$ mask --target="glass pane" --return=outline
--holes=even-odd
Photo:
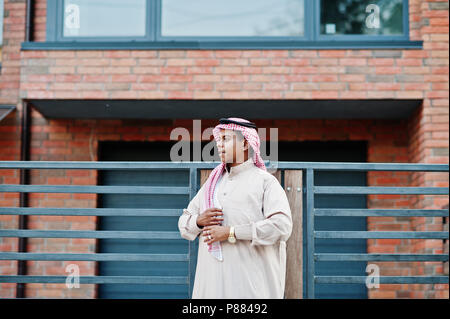
[[[67,37],[75,37],[130,36],[145,36],[146,32],[146,0],[64,0],[64,6],[63,35]]]
[[[321,11],[320,30],[321,34],[330,35],[403,35],[403,0],[321,0]]]
[[[162,0],[162,28],[161,32],[163,36],[302,36],[304,32],[304,0],[224,0]]]

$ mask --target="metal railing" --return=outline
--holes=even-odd
[[[366,283],[366,276],[316,276],[315,265],[317,261],[448,261],[448,254],[427,254],[315,253],[314,248],[316,238],[363,238],[367,239],[390,238],[413,239],[448,239],[448,231],[316,231],[313,216],[414,216],[443,217],[448,216],[448,209],[320,209],[314,207],[314,194],[366,194],[449,195],[448,187],[384,187],[362,186],[314,186],[314,172],[322,170],[331,171],[401,171],[424,172],[448,172],[449,164],[370,163],[277,162],[277,170],[301,170],[306,173],[304,189],[307,214],[306,238],[307,242],[306,283],[306,298],[315,298],[314,283]],[[199,169],[212,169],[217,166],[217,162],[84,162],[58,161],[0,161],[0,169],[52,169],[131,170],[189,170],[189,187],[133,186],[111,186],[45,185],[0,185],[0,192],[51,193],[143,194],[188,194],[191,200],[198,191]],[[0,260],[86,261],[184,261],[189,263],[189,276],[80,276],[80,284],[132,283],[141,284],[185,284],[189,286],[189,297],[192,292],[197,253],[197,243],[189,241],[189,249],[187,254],[87,253],[32,253],[0,252]],[[48,230],[0,229],[0,237],[33,238],[109,238],[124,239],[128,238],[141,239],[182,239],[178,231],[114,231]],[[180,216],[181,209],[95,208],[0,207],[0,215],[110,216]],[[65,283],[67,276],[1,275],[0,283]],[[433,283],[448,283],[448,276],[379,276],[379,283],[416,283],[420,284]],[[269,161],[266,166],[271,167]]]

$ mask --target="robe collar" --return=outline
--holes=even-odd
[[[238,165],[231,167],[229,172],[227,165],[225,165],[225,170],[229,175],[229,177],[232,177],[240,173],[241,172],[251,168],[251,167],[255,166],[255,165],[252,158],[249,158],[248,160]]]

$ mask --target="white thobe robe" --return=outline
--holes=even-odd
[[[235,227],[236,244],[231,244],[226,240],[221,242],[223,257],[223,261],[219,261],[208,252],[208,246],[204,242],[205,237],[199,236],[199,242],[197,264],[192,298],[234,298],[239,299],[284,298],[286,263],[286,243],[292,231],[292,222],[290,206],[284,190],[274,175],[255,166],[251,158],[244,162],[226,170],[216,187],[215,196],[215,202],[222,206],[224,220],[221,225]],[[189,240],[195,240],[197,236],[202,234],[202,229],[197,226],[197,218],[205,209],[204,197],[205,183],[183,211],[179,219],[178,226],[182,237]]]

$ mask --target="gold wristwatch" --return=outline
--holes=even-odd
[[[234,233],[234,227],[232,226],[230,226],[230,232],[228,238],[228,242],[233,244],[236,243],[236,239]]]

